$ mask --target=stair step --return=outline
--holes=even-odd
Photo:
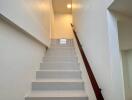
[[[73,64],[69,63],[64,64],[66,63],[62,64],[64,63],[60,63],[58,62],[54,63],[44,62],[46,63],[41,63],[40,66],[40,70],[80,70],[79,65],[80,64],[72,63]]]
[[[73,46],[73,43],[62,44],[58,43],[51,43],[51,46]]]
[[[54,91],[59,90],[57,91],[61,90],[59,91],[64,90],[66,91],[71,90],[84,90],[84,84],[82,80],[77,81],[79,80],[65,81],[67,80],[63,81],[59,80],[61,81],[51,81],[53,82],[49,81],[41,80],[37,80],[33,82],[32,83],[32,90],[36,91],[40,90],[38,91]]]
[[[47,50],[75,50],[74,47],[75,46],[66,46],[68,47],[64,46],[66,47],[62,46],[52,46]]]
[[[48,61],[52,62],[61,61],[59,62],[64,61],[68,61],[77,62],[77,57],[57,57],[53,56],[55,57],[45,57],[44,56],[43,61]]]
[[[67,45],[60,45],[56,44],[58,45],[54,44],[53,46],[53,44],[50,46],[54,48],[59,47],[67,47],[65,48],[70,47],[74,47],[74,45],[73,44]]]
[[[51,43],[51,46],[73,46],[73,42],[72,44],[69,43],[65,44],[55,43]]]
[[[37,71],[36,74],[36,78],[39,79],[81,79],[81,71],[79,70],[66,70],[68,71],[64,70],[42,70],[44,71],[40,70],[42,71]]]
[[[52,40],[51,42],[51,46],[73,46],[73,40],[70,39],[69,41],[67,38],[66,43],[67,44],[60,44],[60,40],[58,39],[56,40]]]
[[[45,66],[52,67],[59,67],[59,66],[63,68],[64,67],[72,67],[70,68],[74,67],[78,67],[80,65],[78,63],[72,62],[45,62],[40,64],[40,68],[43,67],[47,67]]]
[[[78,57],[73,53],[63,53],[59,52],[61,53],[46,53],[45,57],[56,57],[54,56],[59,57]]]
[[[63,60],[63,59],[59,61],[60,60],[55,59],[57,60],[44,60],[43,63],[51,63],[55,64],[60,62],[63,63],[77,63],[77,61],[73,60]]]
[[[26,96],[25,95],[25,100],[88,100],[88,96],[85,92],[84,85],[84,83],[81,76],[81,72],[78,61],[77,57],[73,43],[73,40],[71,39],[67,40],[67,44],[63,44],[63,45],[59,43],[59,39],[57,40],[55,39],[51,41],[51,46],[46,53],[45,57],[43,59],[43,63],[40,64],[40,70],[36,71],[36,80],[32,81],[32,88],[30,93]]]
[[[63,66],[58,65],[56,66],[49,65],[47,66],[42,66],[41,65],[40,70],[80,70],[79,66],[65,66],[67,65]]]
[[[32,81],[35,82],[37,81],[38,82],[83,82],[82,79],[39,79]]]
[[[48,56],[59,57],[63,56],[61,57],[68,57],[66,56],[71,57],[73,57],[71,56],[76,57],[75,52],[63,52],[59,51],[61,52],[47,52],[45,56],[47,57]]]
[[[61,53],[59,52],[64,53],[74,53],[75,55],[75,50],[68,50],[62,49],[58,49],[56,50],[48,50],[47,53]]]
[[[56,51],[54,52],[59,51],[70,52],[70,51],[75,52],[75,50],[72,46],[72,48],[68,47],[66,48],[49,48],[47,52],[49,52]]]
[[[84,91],[51,91],[53,92],[49,91],[44,92],[38,91],[32,91],[29,95],[25,97],[25,100],[88,100],[88,97]]]

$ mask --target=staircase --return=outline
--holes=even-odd
[[[49,48],[43,61],[40,66],[40,70],[36,72],[36,80],[32,82],[32,87],[31,91],[25,98],[25,100],[88,100],[88,97],[86,93],[85,92],[84,85],[83,81],[81,77],[81,73],[75,52],[72,40],[67,40],[67,43],[65,44],[61,44],[60,45],[59,40],[52,40],[51,47],[52,48]]]

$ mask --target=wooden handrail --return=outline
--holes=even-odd
[[[94,91],[95,95],[97,99],[98,100],[104,100],[103,95],[102,97],[101,89],[99,87],[94,75],[91,68],[86,56],[83,49],[78,37],[75,30],[73,25],[71,24],[73,31],[74,34],[79,48],[82,58],[84,63],[89,77]]]

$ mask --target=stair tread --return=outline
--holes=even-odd
[[[77,64],[75,63],[79,64],[76,62],[64,61],[59,61],[53,62],[47,61],[40,64],[50,63],[53,64],[55,63],[60,64]]]
[[[25,97],[87,97],[87,93],[86,95],[85,91],[31,91],[31,93],[30,93]]]
[[[56,82],[63,83],[76,82],[84,82],[80,79],[38,79],[31,82]]]
[[[50,49],[56,48],[54,49],[58,48],[56,49],[60,48],[65,49],[63,48],[70,49],[74,49],[74,45],[67,45],[63,46],[59,45],[51,45]]]
[[[71,56],[45,56],[44,59],[47,58],[70,58],[71,60]],[[77,57],[78,56],[73,56],[72,59],[76,59]]]
[[[25,96],[25,100],[88,100],[88,96],[86,93],[84,86],[84,82],[81,77],[81,72],[78,61],[78,58],[75,51],[73,40],[67,40],[67,44],[65,45],[63,45],[59,44],[59,40],[55,40],[57,39],[53,40],[52,39],[51,46],[48,50],[44,58],[43,57],[43,61],[40,65],[40,69],[38,70],[36,70],[36,79],[32,80],[32,84],[31,91]]]
[[[38,70],[38,72],[80,72],[80,70]]]

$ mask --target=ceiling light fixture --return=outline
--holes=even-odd
[[[71,7],[71,4],[67,4],[67,8],[70,9],[71,9],[72,5]]]

